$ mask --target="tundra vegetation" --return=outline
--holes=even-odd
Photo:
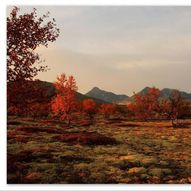
[[[191,107],[191,103],[183,99],[179,91],[173,91],[169,98],[161,99],[159,89],[153,87],[145,94],[134,94],[134,99],[130,104],[124,105],[120,105],[109,103],[97,103],[96,100],[90,98],[79,100],[77,94],[77,84],[74,77],[64,74],[58,75],[57,79],[54,84],[54,88],[50,94],[50,88],[39,80],[34,80],[38,73],[46,70],[46,66],[42,66],[38,67],[36,64],[40,59],[38,54],[33,51],[40,45],[47,46],[49,42],[55,41],[59,35],[59,29],[56,27],[55,20],[44,23],[49,17],[49,13],[41,17],[37,17],[36,10],[28,14],[18,15],[19,9],[15,6],[7,19],[7,70],[8,74],[7,83],[7,92],[8,100],[7,109],[8,113],[7,128],[7,183],[14,183],[134,183],[166,183],[170,184],[179,183],[191,183]]]

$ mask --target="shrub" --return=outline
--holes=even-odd
[[[115,144],[118,142],[113,138],[111,138],[101,134],[93,132],[83,132],[79,133],[67,133],[60,135],[55,136],[54,138],[64,142],[73,143],[79,143],[87,145],[102,145]]]

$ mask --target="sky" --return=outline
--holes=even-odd
[[[38,78],[41,80],[54,82],[57,76],[63,73],[74,76],[76,80],[79,92],[86,93],[95,86],[105,90],[113,92],[117,94],[125,94],[131,96],[133,92],[137,92],[147,86],[154,86],[160,89],[165,88],[174,88],[184,91],[191,92],[191,24],[190,20],[191,16],[191,7],[163,6],[81,6],[20,6],[20,13],[29,12],[35,7],[39,16],[49,11],[50,13],[50,18],[55,18],[58,28],[60,28],[60,35],[57,41],[49,44],[48,48],[40,47],[36,50],[45,61],[43,64],[47,65],[51,69],[47,72],[39,73]],[[11,7],[7,7],[7,16],[11,8]]]

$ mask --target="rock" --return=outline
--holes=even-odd
[[[143,167],[132,167],[134,168],[130,168],[128,171],[129,174],[145,174],[147,170]]]

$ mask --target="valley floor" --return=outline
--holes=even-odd
[[[80,183],[84,184],[89,183],[128,183],[132,184],[137,183],[165,183],[169,184],[180,183],[191,183],[191,128],[172,128],[169,121],[155,122],[135,122],[111,120],[109,121],[100,120],[94,125],[83,127],[83,126],[67,128],[61,123],[57,121],[47,120],[34,120],[30,118],[8,117],[8,129],[7,156],[8,164],[7,169],[8,173],[7,181],[9,184],[16,183],[55,183],[61,184],[70,183]],[[191,124],[191,120],[188,120],[188,124]]]

